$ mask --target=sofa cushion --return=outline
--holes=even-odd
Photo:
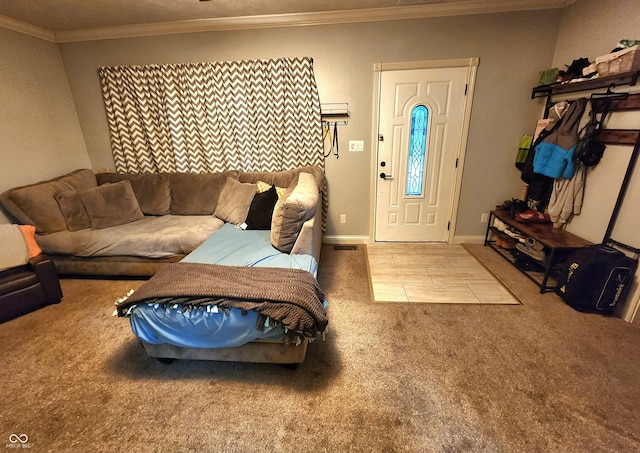
[[[315,213],[317,207],[319,196],[319,190],[314,176],[309,173],[304,172],[300,172],[297,177],[290,185],[284,195],[278,199],[273,212],[271,231],[271,242],[274,247],[279,250],[286,253],[290,253],[297,238],[303,223],[312,217]]]
[[[116,183],[109,183],[79,192],[80,197],[88,215],[93,229],[101,229],[124,224],[139,220],[144,217],[140,209],[139,205],[129,181],[124,180]]]
[[[64,191],[76,189],[87,189],[98,186],[95,175],[91,170],[81,169],[53,179],[12,189],[2,194],[0,199],[7,211],[17,219],[19,223],[34,225],[38,234],[46,234],[67,229],[66,221],[55,198],[55,194]]]
[[[171,205],[170,180],[170,176],[168,173],[146,174],[99,173],[96,176],[98,184],[103,184],[109,182],[113,183],[125,180],[130,181],[134,193],[143,214],[148,215],[164,215],[169,214]]]
[[[271,172],[239,172],[238,179],[242,182],[256,183],[259,181],[265,182],[270,185],[287,188],[296,178],[299,173],[304,172],[313,175],[317,185],[322,190],[324,186],[324,173],[321,167],[315,166],[308,166],[306,167],[301,167],[290,170],[277,171]]]
[[[104,229],[86,229],[75,232],[63,231],[37,237],[38,242],[44,252],[51,255],[73,255],[70,259],[82,261],[84,257],[94,258],[101,257],[120,257],[120,263],[141,258],[149,259],[164,258],[172,259],[189,253],[224,225],[223,221],[212,216],[147,216],[137,221]],[[117,269],[111,269],[108,275],[118,275]],[[93,264],[87,262],[87,271],[94,269]]]
[[[278,200],[278,195],[276,186],[271,186],[269,190],[255,194],[251,203],[245,222],[248,230],[267,230],[271,229],[272,218],[275,205]]]
[[[253,199],[257,192],[257,188],[256,184],[245,183],[241,183],[235,178],[228,177],[224,186],[220,194],[214,214],[218,218],[227,222],[238,225],[244,223],[247,216]]]
[[[228,177],[237,179],[238,171],[224,171],[226,172],[204,174],[192,173],[174,173],[170,175],[170,188],[171,194],[170,213],[176,215],[211,215],[215,212],[219,196],[225,184]]]
[[[76,231],[91,227],[91,222],[83,204],[78,190],[70,190],[57,193],[55,198],[64,217],[69,231]]]

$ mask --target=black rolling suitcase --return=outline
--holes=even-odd
[[[638,263],[638,250],[610,240],[605,244],[601,244],[585,247],[571,254],[563,265],[556,289],[556,293],[569,305],[580,312],[592,312],[604,314],[611,314],[615,308],[625,300],[631,288]],[[621,246],[634,252],[634,258],[629,257],[613,245]]]

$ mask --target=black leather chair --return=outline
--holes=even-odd
[[[0,323],[8,321],[48,305],[59,303],[62,297],[62,292],[54,263],[46,255],[42,254],[29,259],[28,264],[0,271]]]

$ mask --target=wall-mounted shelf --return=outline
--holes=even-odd
[[[564,94],[582,91],[586,91],[610,87],[623,86],[635,86],[640,76],[640,70],[631,72],[596,78],[579,82],[549,85],[537,86],[532,89],[531,99],[541,97],[545,97],[549,98],[559,94]]]
[[[349,116],[350,116],[348,103],[321,103],[321,117],[322,121],[324,121],[338,124],[339,125],[348,125]]]

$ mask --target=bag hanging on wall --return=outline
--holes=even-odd
[[[607,106],[605,102],[599,121],[597,117],[593,102],[591,102],[591,109],[589,122],[583,127],[580,133],[580,138],[575,148],[573,156],[574,162],[581,162],[587,167],[592,167],[597,165],[603,156],[606,145],[595,140],[598,133],[603,127],[604,122],[608,113]]]
[[[530,150],[532,143],[533,139],[533,135],[523,135],[521,138],[519,148],[517,153],[515,167],[521,170],[524,168],[527,156]]]
[[[597,165],[600,161],[603,156],[606,146],[602,143],[598,142],[594,140],[588,140],[585,144],[581,155],[579,159],[586,167],[592,167]]]

